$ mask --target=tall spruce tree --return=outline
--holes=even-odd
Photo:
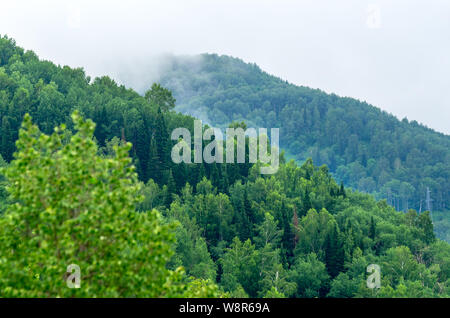
[[[327,270],[329,274],[332,278],[336,277],[343,268],[345,255],[339,233],[339,230],[336,223],[334,224],[328,233],[326,237],[324,246],[325,250],[325,261]]]

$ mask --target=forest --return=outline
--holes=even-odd
[[[1,36],[0,45],[0,297],[338,297],[450,297],[450,244],[436,237],[430,212],[392,191],[392,198],[385,200],[353,187],[353,172],[341,172],[358,164],[365,173],[370,165],[377,167],[388,148],[400,166],[397,170],[388,165],[383,169],[386,180],[393,177],[416,186],[414,179],[407,179],[408,171],[417,171],[423,180],[437,178],[428,185],[435,195],[435,209],[448,207],[448,138],[414,123],[398,122],[374,108],[368,114],[356,101],[330,96],[336,108],[322,109],[317,99],[317,108],[303,107],[309,123],[308,134],[296,135],[300,147],[289,147],[295,137],[280,136],[283,148],[278,173],[271,175],[260,175],[260,164],[174,164],[169,156],[174,142],[169,135],[175,127],[185,127],[192,131],[195,117],[178,112],[185,104],[176,105],[182,94],[166,82],[152,84],[141,94],[106,77],[91,79],[83,70],[53,64],[18,46],[12,38]],[[281,95],[296,101],[301,94],[305,104],[314,101],[306,98],[311,91],[272,79],[268,82],[256,66],[251,66],[257,76],[248,80],[267,87],[267,94],[275,89],[271,85],[285,87],[292,93]],[[204,82],[191,81],[197,88],[231,94],[234,78],[224,73],[223,91],[212,87],[217,82],[205,75]],[[277,123],[261,119],[248,120],[240,116],[223,117],[223,125],[252,126],[264,122],[269,129]],[[66,267],[76,263],[81,269],[81,288],[67,288]],[[381,288],[367,288],[367,267],[377,263],[381,269]],[[378,153],[371,142],[378,122],[392,128],[389,133],[380,128]],[[356,116],[352,124],[364,126],[365,138],[356,136],[344,116]],[[310,144],[318,149],[309,156],[294,150]],[[326,140],[325,127],[331,126],[336,140]],[[246,104],[248,96],[234,88],[234,93]],[[334,155],[334,165],[321,159],[323,154]],[[405,145],[395,144],[393,135],[404,137]],[[176,78],[183,79],[189,67],[183,66]],[[285,115],[293,118],[289,111],[299,111],[294,102]],[[374,117],[372,125],[357,116]],[[244,107],[236,100],[226,107]],[[213,71],[217,56],[212,56],[210,67]],[[411,137],[418,146],[410,151]],[[191,100],[217,100],[203,96]],[[415,148],[421,156],[409,155]],[[316,92],[318,100],[324,94]]]
[[[280,142],[288,157],[301,164],[309,157],[318,165],[326,164],[335,178],[348,187],[372,194],[378,199],[384,199],[399,211],[407,211],[410,207],[419,211],[431,210],[439,238],[450,240],[450,183],[450,136],[439,133],[407,118],[400,121],[396,117],[362,101],[326,93],[317,89],[294,85],[266,73],[254,64],[245,63],[240,59],[212,54],[205,54],[200,56],[169,56],[159,79],[164,86],[172,90],[177,102],[177,110],[194,115],[215,126],[226,127],[231,121],[245,121],[249,127],[280,127]],[[430,206],[427,206],[427,187],[430,191]]]

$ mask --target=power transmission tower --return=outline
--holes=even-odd
[[[431,214],[432,208],[432,201],[433,201],[430,196],[431,190],[430,192],[429,187],[427,187],[426,198],[426,205],[427,209]]]

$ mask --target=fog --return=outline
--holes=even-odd
[[[191,1],[174,0],[154,1],[5,1],[0,2],[0,33],[14,38],[21,47],[33,50],[42,58],[51,60],[58,64],[84,68],[89,75],[96,76],[107,74],[137,89],[145,83],[157,77],[163,69],[164,61],[160,54],[173,54],[192,55],[206,52],[231,55],[259,65],[263,70],[294,83],[364,100],[401,118],[414,119],[436,130],[450,134],[450,98],[447,91],[450,86],[450,1],[389,0],[383,1],[346,0],[268,1],[261,0]]]

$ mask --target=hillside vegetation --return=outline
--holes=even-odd
[[[326,165],[316,166],[310,158],[301,165],[281,158],[280,168],[275,175],[260,175],[260,164],[174,164],[169,157],[173,143],[169,134],[175,126],[193,130],[193,118],[174,111],[175,101],[170,91],[155,83],[142,96],[106,77],[91,80],[83,70],[57,66],[48,61],[42,61],[32,52],[18,47],[12,39],[3,36],[0,40],[0,118],[1,122],[0,165],[0,297],[425,297],[450,297],[450,244],[436,238],[429,213],[409,209],[406,213],[397,211],[384,200],[378,202],[372,195],[351,190],[336,182]],[[66,286],[68,264],[78,264],[81,269],[81,289],[71,289]],[[381,268],[381,288],[369,289],[366,284],[368,264],[378,264]]]
[[[423,212],[426,208],[426,190],[428,186],[433,200],[433,210],[447,210],[450,204],[450,136],[439,133],[407,119],[400,121],[396,117],[366,103],[351,98],[341,97],[318,90],[294,85],[263,72],[257,65],[245,63],[233,57],[205,54],[200,57],[171,57],[160,79],[163,85],[172,90],[177,101],[177,110],[194,115],[213,125],[224,127],[233,121],[245,121],[249,127],[280,127],[280,144],[291,157],[301,163],[310,157],[319,165],[326,164],[337,180],[343,181],[345,185],[364,192],[375,194],[377,198],[384,198],[398,210],[407,211],[410,207]]]

